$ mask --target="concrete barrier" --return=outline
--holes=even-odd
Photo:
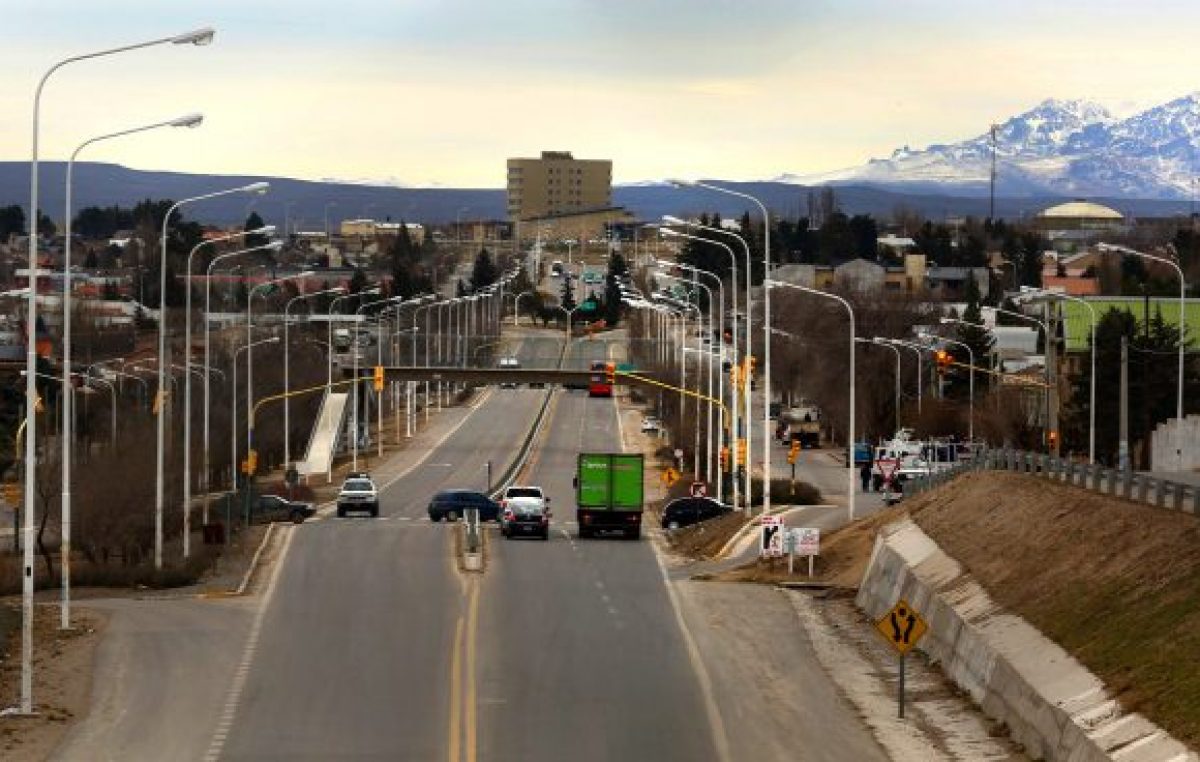
[[[1200,762],[1200,757],[1140,715],[1123,712],[1107,692],[1102,682],[1066,652],[1018,616],[1003,610],[961,565],[946,554],[910,518],[886,526],[877,537],[856,603],[872,620],[881,617],[902,597],[927,619],[929,630],[919,647],[992,718],[1007,725],[1012,737],[1035,759],[1068,762],[1088,762],[1117,759],[1144,762]]]

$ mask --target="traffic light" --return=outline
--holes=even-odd
[[[615,383],[615,374],[616,368],[615,363],[607,362],[605,365],[605,371],[606,383],[611,386]]]
[[[160,391],[155,394],[152,405],[152,413],[157,416],[161,411],[163,406],[166,402],[168,392],[164,391]]]
[[[722,446],[720,453],[720,457],[721,467],[723,471],[729,471],[731,466],[730,461],[730,450],[728,446]]]
[[[739,438],[736,443],[736,459],[737,465],[742,466],[746,464],[747,448],[747,444],[745,438]]]
[[[748,378],[754,376],[756,371],[756,357],[749,355],[745,358],[746,366],[745,374]]]
[[[257,462],[257,451],[253,449],[250,449],[243,463],[243,472],[247,475],[252,475],[256,472]]]
[[[799,440],[793,440],[790,447],[787,459],[789,464],[795,464],[801,449]]]
[[[384,382],[385,376],[383,366],[376,365],[374,369],[374,391],[381,392],[384,390]]]
[[[1052,449],[1057,447],[1058,442],[1058,431],[1050,430],[1047,435],[1049,447]]]
[[[944,374],[946,369],[951,365],[952,359],[949,353],[944,350],[938,349],[935,354],[935,358],[938,374]]]
[[[739,366],[735,364],[731,364],[729,369],[730,379],[730,384],[733,389],[740,389],[739,383],[740,377]]]

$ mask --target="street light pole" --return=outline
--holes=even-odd
[[[764,384],[763,399],[763,472],[764,476],[763,505],[763,513],[769,513],[771,506],[769,483],[771,478],[771,437],[770,414],[771,390],[771,332],[770,288],[763,288],[763,363],[764,367],[763,380]],[[764,280],[769,279],[771,275],[770,219],[767,207],[757,198],[749,194],[722,187],[701,182],[690,182],[672,181],[673,183],[703,188],[748,200],[757,205],[762,213],[764,230]],[[750,354],[750,320],[751,314],[748,300],[747,319],[747,353]],[[752,280],[752,270],[747,269],[747,290]],[[747,429],[751,428],[747,419]]]
[[[252,247],[223,254],[213,258],[206,269],[205,286],[204,331],[204,367],[211,368],[211,345],[210,341],[211,319],[211,285],[214,268],[222,260],[258,251],[278,251],[282,246],[282,242],[275,241],[261,246]],[[211,374],[206,373],[204,379],[204,388],[202,488],[204,492],[202,520],[204,524],[209,524],[211,487],[210,482],[210,428],[211,396]],[[189,285],[187,314],[185,318],[186,345],[190,348],[186,355],[186,362],[190,368],[191,329],[190,310],[191,289]],[[190,381],[185,386],[186,407],[190,412]],[[269,234],[274,228],[268,225],[250,233]],[[188,455],[190,446],[190,434],[185,434],[185,459]],[[189,277],[192,271],[190,257],[196,253],[195,248],[189,256],[188,271]],[[187,515],[190,492],[184,502],[185,515]],[[228,238],[242,237],[243,233]],[[189,419],[185,415],[185,422]]]
[[[918,333],[918,338],[929,341],[940,341],[961,347],[967,350],[970,365],[969,376],[969,398],[968,441],[974,442],[973,428],[975,415],[974,392],[975,358],[974,353],[970,345],[960,341],[925,332]]]
[[[237,429],[236,421],[237,409],[237,370],[238,362],[237,355],[244,351],[248,351],[254,346],[269,343],[275,343],[279,341],[278,337],[270,337],[258,341],[249,343],[235,350],[233,357],[232,368],[231,402],[230,409],[231,477],[231,484],[236,490],[238,466],[236,449]],[[246,454],[249,458],[249,450]]]
[[[1094,307],[1084,299],[1048,290],[1022,286],[1021,290],[1023,294],[1061,299],[1082,304],[1088,310],[1090,319],[1090,366],[1091,370],[1089,396],[1089,463],[1095,465],[1095,424],[1096,402],[1096,341],[1097,317]]]
[[[1182,436],[1182,430],[1184,414],[1185,353],[1186,313],[1186,279],[1180,264],[1171,259],[1141,252],[1126,247],[1098,244],[1100,251],[1114,251],[1121,254],[1135,256],[1171,266],[1179,277],[1179,294],[1178,382],[1177,391],[1177,420],[1180,427],[1180,436],[1176,438],[1177,469],[1183,471]]]
[[[298,301],[304,300],[335,293],[345,293],[347,289],[344,285],[332,288],[300,295],[292,298],[285,304],[284,319],[284,423],[285,467],[290,467],[291,463],[290,438],[290,395],[289,328],[290,324],[289,315],[291,305]],[[331,345],[328,351],[332,351]]]
[[[169,126],[178,127],[196,127],[204,120],[200,114],[190,114],[178,118],[101,135],[85,141],[76,148],[67,161],[65,195],[65,232],[62,309],[63,315],[63,344],[62,357],[64,389],[72,388],[70,382],[72,355],[72,301],[73,179],[75,162],[82,149],[98,142]],[[74,421],[72,394],[68,392],[63,395],[62,410],[61,466],[62,470],[61,497],[61,616],[60,629],[70,629],[71,526],[71,474]]]
[[[249,425],[252,415],[254,394],[253,385],[252,349],[253,345],[252,330],[253,326],[252,317],[253,300],[256,292],[287,281],[306,278],[312,275],[312,271],[305,271],[300,273],[279,278],[271,279],[255,285],[248,291],[247,300],[246,325],[247,373],[247,421]],[[248,424],[247,435],[247,453],[249,457],[252,444],[250,438],[251,432]],[[285,332],[286,330],[286,313],[285,315]]]
[[[162,570],[164,492],[165,482],[165,398],[164,393],[166,354],[166,328],[168,313],[166,302],[167,237],[171,215],[183,205],[237,193],[265,193],[269,188],[269,182],[256,182],[244,186],[200,195],[177,202],[171,206],[163,217],[160,256],[160,282],[158,328],[158,373],[156,393],[159,397],[159,411],[156,417],[156,470],[155,493],[155,569]]]
[[[882,337],[875,337],[873,341],[887,344],[898,347],[905,347],[916,353],[917,379],[917,391],[918,417],[920,417],[922,410],[923,388],[923,382],[922,363],[923,365],[922,353],[928,350],[926,347],[902,340]]]
[[[752,263],[752,255],[748,242],[739,234],[722,228],[691,223],[665,214],[663,221],[671,225],[693,227],[700,230],[736,240],[742,248],[745,262],[745,300],[746,331],[743,355],[748,356],[753,354],[752,346],[751,327],[753,312],[753,304],[751,283]],[[739,421],[745,430],[744,434],[746,441],[745,492],[748,511],[751,498],[751,467],[753,446],[752,425],[752,395],[748,387],[743,397],[743,408],[739,416]],[[732,248],[716,241],[709,242],[722,246],[731,256],[734,285],[733,292],[737,292],[737,267]],[[738,308],[734,300],[734,354],[737,361],[737,337],[739,332],[737,322]],[[769,432],[764,432],[764,436],[769,438]],[[736,483],[736,468],[733,476]],[[671,235],[679,231],[672,231]]]
[[[856,474],[854,454],[856,407],[855,401],[856,393],[855,339],[856,335],[854,309],[846,299],[835,294],[803,286],[765,278],[764,283],[764,299],[768,298],[771,289],[777,287],[789,288],[836,301],[846,308],[849,319],[849,388],[848,449],[847,467],[848,477],[848,516],[850,521],[855,520],[855,504]],[[764,500],[769,491],[769,486],[764,486]]]
[[[38,228],[40,214],[39,197],[39,145],[41,96],[48,80],[58,69],[73,63],[164,44],[184,44],[205,45],[212,41],[216,31],[207,27],[179,35],[155,39],[73,56],[60,60],[44,72],[37,85],[33,99],[30,174],[29,274],[28,280],[29,298],[27,308],[24,468],[24,519],[22,530],[25,542],[22,564],[22,636],[20,704],[15,710],[18,714],[28,715],[33,713],[32,685],[34,564],[33,550],[36,527],[34,506],[36,498],[36,409],[37,391],[36,384],[37,360]]]
[[[857,343],[880,346],[891,350],[895,355],[894,425],[897,432],[900,427],[900,422],[899,415],[901,403],[901,359],[899,349],[889,343],[882,341],[877,338],[870,339],[862,338],[856,338]]]
[[[256,230],[237,233],[203,241],[192,248],[186,260],[185,277],[186,290],[184,366],[188,372],[185,377],[184,400],[183,493],[183,556],[188,559],[190,552],[191,463],[190,459],[191,443],[191,396],[192,382],[190,373],[192,348],[191,330],[193,258],[202,247],[244,237],[251,234],[261,234],[268,235],[274,231],[274,226],[265,226]],[[203,521],[207,524],[207,505],[208,501],[207,478],[207,457],[204,464],[205,473],[203,485],[205,489],[205,507]],[[207,351],[207,300],[206,302],[206,330],[205,335],[206,347],[205,368],[209,367]],[[206,295],[209,281],[206,277]],[[206,372],[205,379],[207,389],[208,376]]]

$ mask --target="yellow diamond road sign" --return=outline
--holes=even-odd
[[[927,624],[918,612],[909,605],[904,599],[900,599],[885,615],[876,622],[876,628],[880,633],[901,655],[906,654],[917,645],[928,629]]]
[[[668,467],[662,474],[662,481],[668,486],[672,486],[681,478],[679,473],[676,469]]]

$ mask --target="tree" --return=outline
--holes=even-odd
[[[268,245],[269,241],[269,237],[263,234],[245,235],[244,240],[246,248],[251,248]],[[260,215],[256,212],[251,212],[247,218],[243,226],[243,231],[249,231],[262,228],[265,224]]]
[[[878,230],[875,220],[869,215],[856,215],[848,221],[849,234],[853,255],[857,258],[862,258],[874,261],[878,254]]]
[[[628,274],[628,268],[624,257],[618,252],[614,251],[610,254],[606,279],[606,286],[603,300],[604,312],[604,318],[608,327],[614,327],[618,325],[623,314],[624,307],[618,280]]]
[[[568,312],[575,309],[576,305],[573,282],[573,275],[569,272],[564,272],[560,294],[560,306]]]
[[[6,240],[11,235],[24,235],[26,231],[25,226],[25,214],[23,208],[19,205],[14,204],[4,207],[0,207],[0,240]]]
[[[491,255],[486,248],[481,248],[474,262],[470,283],[471,291],[476,292],[498,281],[499,273]]]
[[[1098,460],[1115,464],[1118,446],[1120,393],[1119,378],[1121,337],[1125,337],[1129,347],[1129,437],[1135,468],[1149,467],[1148,439],[1151,431],[1160,422],[1174,417],[1176,410],[1178,328],[1164,320],[1159,311],[1152,316],[1144,313],[1140,322],[1131,311],[1111,309],[1103,313],[1098,322],[1096,332],[1096,365],[1100,372],[1096,380],[1096,443]],[[1088,412],[1091,372],[1090,363],[1085,363],[1075,379],[1063,419],[1064,445],[1082,452],[1087,449]],[[1200,383],[1194,365],[1185,382],[1190,391]]]
[[[966,293],[967,304],[961,319],[965,322],[957,323],[956,340],[970,347],[977,367],[989,368],[988,361],[995,343],[994,337],[983,327],[979,289],[974,277],[968,277]],[[975,372],[975,388],[976,400],[980,399],[989,386],[991,376],[985,373]],[[956,362],[968,364],[972,356],[964,349],[956,345],[950,345],[950,352]],[[960,389],[960,397],[969,393],[969,377],[967,371],[955,374],[963,379],[962,386],[966,389]]]
[[[348,293],[353,294],[359,293],[366,289],[368,285],[368,281],[365,272],[360,268],[355,268],[351,277],[347,285]]]
[[[53,220],[39,209],[38,226],[38,230],[39,236],[52,237],[57,234],[57,227]]]

